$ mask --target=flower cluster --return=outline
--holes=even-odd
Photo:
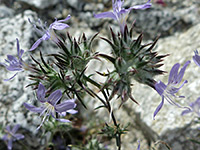
[[[184,114],[192,113],[192,112],[197,114],[200,119],[200,98],[199,96],[196,100],[196,101],[190,103],[189,105],[189,109],[184,110],[181,115],[186,115]],[[197,50],[194,51],[195,55],[193,56],[193,60],[197,66],[198,65],[200,68],[200,58],[199,54]]]
[[[40,83],[38,87],[37,94],[37,98],[39,102],[43,104],[41,107],[36,107],[27,103],[24,103],[24,106],[29,110],[38,113],[40,113],[40,116],[44,115],[42,122],[38,128],[38,129],[41,127],[45,120],[48,120],[48,117],[51,116],[57,120],[63,122],[70,122],[69,120],[65,119],[56,118],[56,114],[57,112],[60,116],[65,112],[67,112],[73,114],[77,113],[77,111],[73,109],[76,107],[75,100],[76,99],[66,100],[64,102],[57,104],[60,100],[62,96],[62,94],[61,90],[57,90],[50,94],[48,98],[45,98],[46,92],[46,90],[44,86]]]
[[[5,79],[5,81],[8,81],[14,78],[17,74],[19,72],[26,70],[30,70],[30,69],[29,65],[22,60],[22,56],[24,52],[24,50],[20,49],[19,42],[18,38],[17,40],[16,38],[17,42],[17,58],[11,55],[7,55],[7,59],[5,61],[9,64],[4,63],[0,63],[1,65],[5,66],[8,71],[11,71],[18,72],[16,73],[11,77],[9,79]]]
[[[32,24],[33,24],[34,27],[37,32],[43,36],[35,42],[32,46],[29,51],[32,51],[36,49],[42,41],[51,39],[52,40],[56,43],[58,43],[58,38],[55,33],[54,30],[62,30],[68,27],[70,27],[66,24],[61,22],[64,22],[70,19],[70,17],[72,16],[68,15],[69,16],[62,20],[57,20],[57,19],[51,24],[50,25],[48,28],[45,26],[43,26],[40,20],[38,20],[41,29],[38,29],[35,23],[34,25],[30,20],[29,18],[29,22]]]
[[[116,20],[117,20],[118,24],[119,24],[121,33],[124,33],[124,28],[126,24],[126,21],[128,17],[129,12],[133,9],[143,9],[150,8],[151,6],[150,0],[148,0],[148,2],[146,4],[133,6],[127,9],[126,9],[122,7],[124,3],[124,0],[120,1],[122,0],[112,0],[112,2],[113,12],[104,12],[99,14],[95,14],[94,17],[97,18],[110,18]]]
[[[8,150],[12,150],[12,146],[14,141],[24,139],[24,135],[17,133],[16,133],[18,130],[20,126],[21,125],[16,125],[12,128],[14,129],[11,129],[10,125],[7,125],[5,130],[6,134],[4,135],[2,139],[7,143],[7,146]]]
[[[187,67],[190,63],[190,61],[187,61],[181,69],[179,73],[178,74],[179,67],[180,69],[180,64],[178,63],[173,66],[171,70],[169,76],[168,83],[166,86],[162,81],[158,81],[155,85],[155,88],[158,93],[162,98],[162,100],[158,107],[156,109],[154,113],[154,119],[155,117],[162,107],[164,103],[164,99],[166,99],[170,104],[175,105],[179,107],[182,107],[172,99],[179,97],[180,98],[184,98],[184,96],[176,96],[175,94],[182,88],[185,83],[187,83],[187,80],[186,80],[182,83],[180,87],[174,87],[180,84],[180,83],[182,79],[184,74]]]

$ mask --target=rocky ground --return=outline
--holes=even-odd
[[[129,26],[135,19],[135,36],[142,32],[144,35],[144,43],[154,40],[158,36],[160,37],[155,50],[161,54],[171,54],[164,61],[163,70],[169,71],[174,64],[178,62],[182,65],[188,60],[192,61],[185,74],[184,78],[190,82],[181,90],[180,94],[185,93],[186,98],[180,101],[181,104],[185,105],[199,97],[200,79],[199,75],[200,69],[192,60],[193,51],[200,48],[200,1],[196,0],[164,0],[165,5],[156,4],[154,0],[152,8],[145,10],[133,10],[130,14],[128,20]],[[95,19],[92,14],[111,10],[112,6],[111,0],[23,0],[0,0],[0,62],[3,62],[7,54],[16,55],[16,38],[19,38],[21,48],[26,50],[30,49],[31,45],[37,40],[39,36],[28,21],[28,17],[35,22],[38,18],[51,24],[55,17],[59,19],[64,18],[69,14],[72,16],[68,23],[71,27],[66,30],[76,37],[80,36],[84,31],[86,36],[90,37],[97,32],[100,32],[100,36],[108,36],[108,27],[110,26],[117,30],[117,23],[109,19]],[[131,123],[130,132],[126,135],[122,137],[123,141],[122,150],[131,150],[137,146],[137,140],[140,139],[141,143],[141,150],[147,150],[149,143],[153,145],[156,141],[161,140],[169,144],[173,150],[199,150],[200,146],[189,141],[188,138],[197,138],[198,134],[198,128],[194,123],[195,115],[189,114],[185,116],[180,115],[183,110],[170,105],[166,102],[154,121],[152,116],[161,99],[157,93],[148,87],[134,82],[133,95],[140,104],[139,106],[129,101],[120,109],[114,107],[118,120],[124,124]],[[28,100],[33,101],[35,97],[33,89],[24,87],[30,82],[26,77],[26,72],[19,73],[13,80],[6,82],[2,81],[12,75],[1,66],[0,87],[0,125],[4,126],[9,123],[20,124],[22,127],[22,132],[26,133],[29,140],[28,144],[35,148],[39,149],[40,145],[45,142],[39,140],[40,134],[35,130],[40,121],[37,116],[27,111],[22,105]],[[42,52],[49,54],[54,51],[56,47],[53,43],[44,41],[39,47]],[[110,47],[103,41],[97,40],[93,47],[98,51],[104,50],[104,53],[110,53]],[[89,115],[94,114],[93,108],[99,105],[95,101],[91,102],[89,97],[88,100],[89,111],[81,116],[87,120]],[[125,0],[125,7],[127,8],[136,4],[140,4],[147,1],[143,0]],[[109,116],[103,111],[99,111],[95,113],[100,120],[107,121]],[[98,64],[95,70],[104,70],[104,63],[92,62]],[[157,78],[157,80],[165,81],[167,84],[168,75],[166,74]],[[30,61],[27,52],[24,57],[26,61]],[[115,150],[114,144],[113,140],[109,148]],[[32,55],[39,56],[39,52],[33,52]],[[32,143],[32,137],[37,137]],[[162,146],[161,150],[166,149]]]

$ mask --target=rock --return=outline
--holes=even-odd
[[[33,29],[31,24],[28,22],[28,18],[30,18],[32,20],[37,18],[37,15],[31,11],[26,11],[22,14],[20,14],[15,16],[11,18],[5,18],[0,20],[0,25],[1,39],[0,43],[1,47],[0,55],[5,57],[8,53],[11,55],[15,55],[17,51],[16,46],[16,38],[20,39],[18,40],[24,42],[20,42],[20,44],[21,48],[25,50],[29,49],[30,45],[29,42],[32,37],[32,33]],[[2,58],[1,59],[2,61]]]
[[[175,143],[178,142],[182,149],[193,150],[197,146],[193,143],[188,141],[185,137],[194,137],[193,132],[182,132],[185,127],[194,120],[196,114],[190,114],[183,116],[179,115],[184,110],[171,105],[166,101],[164,106],[161,110],[156,117],[156,121],[152,119],[153,113],[161,101],[161,97],[154,91],[150,88],[143,85],[136,85],[133,88],[133,94],[135,98],[140,101],[140,107],[133,107],[132,109],[137,111],[141,113],[141,117],[143,121],[147,123],[148,126],[160,136],[165,138],[162,139],[166,142],[170,142],[172,149],[176,149]],[[187,98],[177,100],[181,105],[186,106],[191,102],[196,100],[199,95],[198,88],[199,90],[200,77],[197,75],[200,69],[192,60],[192,56],[195,54],[192,52],[200,47],[200,40],[199,36],[200,32],[200,23],[199,25],[194,26],[185,32],[181,33],[177,33],[173,36],[172,36],[158,40],[156,51],[162,54],[170,54],[170,56],[164,59],[164,65],[162,69],[169,72],[172,66],[176,63],[181,63],[181,67],[187,60],[191,60],[191,63],[187,69],[185,74],[183,80],[188,80],[188,82],[180,91],[177,95],[183,95]],[[157,77],[157,81],[160,80],[167,84],[168,77],[168,73],[166,75]],[[194,126],[188,127],[187,126],[187,130],[192,127],[195,131],[198,128]],[[185,145],[180,142],[182,137],[184,139]],[[171,139],[169,137],[177,137]],[[187,148],[183,147],[187,145]],[[170,135],[168,138],[167,135]],[[180,135],[179,137],[176,135]]]
[[[136,29],[138,32],[142,32],[146,34],[146,39],[152,38],[150,39],[152,39],[156,37],[157,36],[165,37],[173,34],[176,32],[181,32],[186,30],[192,26],[198,23],[200,20],[198,16],[200,15],[199,10],[200,10],[198,5],[193,4],[189,7],[181,8],[171,9],[168,7],[162,8],[154,6],[151,8],[147,10],[137,10],[133,12],[130,13],[129,21],[130,23],[134,20],[136,19],[136,24],[135,22]]]
[[[85,3],[83,2],[85,1],[77,0],[66,0],[66,3],[71,7],[76,10],[81,11],[82,11]]]
[[[96,4],[94,3],[86,3],[83,10],[86,11],[93,11],[91,12],[96,11],[102,11],[104,9],[104,5],[101,3]]]
[[[1,72],[0,81],[0,88],[1,92],[0,99],[0,114],[4,115],[4,117],[0,117],[0,121],[4,126],[9,123],[13,123],[22,125],[22,127],[30,131],[35,134],[37,133],[36,129],[40,122],[40,118],[38,118],[38,115],[26,110],[22,103],[36,100],[34,95],[34,91],[30,88],[25,88],[31,81],[27,77],[28,73],[26,71],[18,73],[18,75],[11,81],[6,82],[2,81],[11,77],[15,73],[7,71],[4,67],[0,66],[1,67],[0,74]],[[37,59],[39,58],[39,52],[41,49],[43,54],[48,53],[53,53],[57,47],[54,42],[48,41],[43,41],[38,48],[38,49],[32,52],[27,52],[37,39],[41,37],[41,35],[37,36],[37,35],[32,25],[28,22],[28,18],[33,22],[38,19],[37,14],[29,10],[17,15],[10,18],[4,18],[0,20],[0,62],[4,63],[6,58],[8,54],[16,56],[17,54],[16,38],[18,38],[21,49],[26,50],[22,57],[25,62],[30,62],[30,55]]]
[[[141,148],[144,149],[148,149],[148,144],[161,140],[169,144],[172,149],[179,150],[183,149],[192,150],[196,149],[198,145],[193,143],[188,140],[189,137],[199,139],[196,133],[198,127],[196,124],[192,123],[195,118],[195,114],[181,116],[182,109],[171,105],[166,101],[162,109],[157,115],[155,120],[153,120],[153,114],[156,108],[161,102],[161,98],[157,92],[151,88],[145,85],[142,85],[134,81],[133,82],[133,97],[138,101],[140,105],[137,105],[130,100],[127,101],[122,108],[118,109],[120,101],[115,99],[111,101],[117,120],[124,125],[130,123],[129,133],[122,137],[122,149],[131,150],[133,146],[133,143],[136,143],[137,139],[142,139]],[[199,73],[200,69],[192,60],[192,56],[194,55],[193,51],[200,48],[200,24],[194,26],[188,30],[182,33],[176,33],[176,34],[159,40],[155,49],[159,54],[169,54],[171,55],[164,59],[164,65],[161,69],[169,72],[171,68],[175,63],[180,63],[182,67],[187,60],[191,60],[191,64],[189,66],[186,70],[183,80],[188,80],[188,82],[180,91],[177,95],[183,95],[187,98],[177,100],[181,105],[186,106],[191,102],[196,100],[198,96],[199,98],[200,78]],[[103,60],[102,62],[91,62],[92,66],[88,68],[91,72],[98,71],[103,72],[107,72],[108,68],[112,72],[112,65]],[[110,47],[104,42],[100,41],[97,49],[103,53],[110,54]],[[105,109],[95,111],[98,117],[105,121],[109,121],[109,115]],[[91,109],[100,106],[101,103],[96,100],[92,100],[88,97],[88,104]],[[157,81],[160,80],[167,84],[168,77],[167,72],[164,76],[155,77]],[[96,75],[92,77],[100,82],[104,82],[106,78]],[[109,149],[115,149],[115,141],[113,141],[113,145],[110,145]],[[94,88],[94,91],[98,91],[98,89]],[[187,125],[191,123],[191,126]]]
[[[31,112],[27,111],[23,105],[23,103],[35,100],[34,91],[30,88],[25,88],[25,86],[31,82],[27,78],[27,73],[26,71],[18,73],[18,74],[13,80],[6,82],[2,79],[7,79],[13,75],[14,73],[6,71],[1,65],[0,87],[1,92],[0,99],[0,112],[1,116],[0,118],[0,122],[4,127],[8,124],[19,124],[25,129],[31,133],[32,135],[37,133],[36,129],[40,122],[40,117],[38,120],[38,115]],[[30,57],[27,56],[31,53],[26,52],[31,46],[30,42],[33,36],[33,29],[32,25],[28,21],[28,17],[32,20],[37,18],[37,14],[27,9],[23,14],[19,14],[13,17],[9,18],[4,18],[0,20],[0,33],[1,31],[0,38],[1,38],[0,43],[0,62],[4,62],[7,54],[16,56],[17,52],[16,39],[17,37],[19,39],[20,47],[25,50],[23,58],[24,61],[30,61]],[[39,137],[35,142],[40,143]]]
[[[148,9],[142,10],[133,10],[129,13],[128,24],[132,24],[133,21],[136,20],[135,26],[135,30],[138,32],[143,32],[145,35],[145,39],[153,39],[158,36],[162,37],[166,37],[167,36],[172,35],[176,32],[181,32],[186,30],[192,26],[197,24],[200,20],[199,15],[200,17],[200,4],[194,0],[190,1],[185,1],[183,4],[183,2],[179,0],[177,1],[164,1],[166,2],[166,6],[161,6],[157,4],[152,1],[152,7]],[[148,1],[133,0],[135,1],[126,0],[124,4],[124,8],[129,8],[131,6],[143,4],[147,2]],[[95,13],[98,13],[106,11],[112,11],[112,4],[109,5],[111,6],[107,9],[102,11],[101,10],[97,11],[95,9]],[[106,19],[99,19],[98,23],[99,22],[103,23],[108,22]],[[101,26],[95,26],[95,24],[92,24],[96,27],[103,27]],[[116,25],[116,21],[111,21],[115,23]],[[111,20],[113,19],[109,19],[107,20]]]
[[[0,10],[1,14],[0,15],[0,19],[8,17],[12,17],[14,14],[14,10],[11,9],[5,6],[1,5],[0,6]]]
[[[8,7],[12,7],[12,5],[13,5],[15,0],[0,0],[0,5],[3,4],[7,6]]]
[[[54,5],[60,2],[60,0],[47,0],[49,1],[45,0],[30,0],[32,1],[28,0],[18,0],[19,3],[20,1],[20,3],[28,5],[39,9],[44,9]]]

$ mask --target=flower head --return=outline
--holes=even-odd
[[[124,29],[126,22],[129,12],[133,9],[145,9],[151,7],[151,5],[150,0],[148,0],[148,2],[146,4],[133,6],[127,9],[123,8],[122,7],[124,3],[124,0],[120,1],[122,0],[112,0],[113,12],[104,12],[99,14],[95,14],[94,17],[97,18],[111,18],[118,21],[118,22],[120,26],[120,30],[122,34],[124,33]]]
[[[15,125],[11,131],[9,124],[8,126],[7,124],[5,131],[6,129],[6,134],[4,135],[2,139],[7,143],[7,146],[8,150],[11,150],[12,149],[12,145],[13,141],[19,140],[24,138],[24,135],[17,133],[16,133],[20,126],[19,125]]]
[[[7,55],[7,59],[4,60],[9,64],[4,63],[0,63],[1,65],[5,66],[8,71],[13,71],[18,72],[16,73],[10,78],[8,79],[5,79],[5,81],[8,81],[14,78],[17,74],[19,72],[20,72],[24,70],[28,70],[30,69],[28,64],[27,64],[22,60],[22,56],[24,52],[24,50],[20,49],[18,38],[17,40],[16,38],[17,42],[17,57],[15,57],[11,55]]]
[[[189,105],[191,109],[184,110],[181,115],[184,115],[192,112],[196,113],[200,118],[200,97],[198,97],[197,100],[191,103],[189,104],[191,105]]]
[[[178,74],[179,67],[180,69],[180,64],[178,63],[175,64],[172,68],[170,72],[168,80],[168,84],[166,86],[162,81],[158,81],[155,85],[155,88],[158,93],[162,98],[162,100],[158,107],[156,109],[154,113],[154,119],[156,115],[159,112],[162,107],[164,103],[164,99],[166,99],[170,104],[175,105],[179,107],[182,107],[174,101],[173,102],[173,98],[182,98],[185,96],[176,96],[175,94],[182,88],[185,83],[187,83],[187,80],[186,80],[182,83],[180,87],[174,87],[176,86],[180,83],[183,77],[185,71],[187,67],[190,63],[190,61],[187,61],[181,69],[179,73]]]
[[[44,86],[40,83],[38,87],[37,94],[36,92],[37,98],[42,104],[42,106],[40,107],[36,107],[27,103],[24,103],[24,106],[29,110],[38,113],[40,113],[40,116],[44,115],[42,122],[38,128],[38,129],[41,127],[45,120],[48,120],[48,117],[51,116],[55,119],[62,122],[70,122],[69,120],[58,118],[56,118],[56,113],[58,113],[61,117],[66,112],[73,114],[77,113],[77,111],[73,109],[76,107],[75,99],[67,100],[61,103],[57,104],[60,99],[61,99],[62,95],[62,94],[61,90],[57,90],[50,94],[50,95],[47,99],[45,98],[46,92],[46,90]]]
[[[193,60],[199,67],[200,65],[200,58],[199,54],[197,50],[194,51],[195,55],[193,56]]]
[[[41,29],[38,29],[36,25],[31,22],[29,18],[29,22],[32,24],[33,24],[34,27],[38,33],[42,35],[42,37],[40,38],[34,43],[29,51],[35,50],[38,46],[43,40],[48,40],[50,39],[57,43],[58,41],[58,39],[54,31],[55,30],[62,30],[70,26],[64,23],[61,22],[64,22],[70,19],[71,16],[69,14],[68,17],[64,18],[66,19],[60,20],[55,19],[55,20],[47,29],[46,24],[44,27],[42,24],[40,20],[38,20]]]

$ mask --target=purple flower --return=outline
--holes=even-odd
[[[8,81],[14,78],[17,74],[19,72],[20,72],[24,70],[28,70],[30,69],[28,64],[27,64],[22,60],[22,56],[24,52],[24,50],[20,49],[18,38],[17,40],[16,38],[17,42],[17,56],[19,57],[15,57],[11,55],[7,55],[7,59],[4,60],[10,65],[8,65],[5,63],[0,63],[1,65],[5,66],[8,71],[13,71],[18,72],[16,73],[11,77],[12,78],[6,79],[3,81]]]
[[[3,137],[2,139],[7,143],[7,146],[8,150],[11,150],[12,149],[12,145],[13,141],[19,140],[24,138],[24,135],[16,133],[20,126],[19,125],[15,125],[11,131],[9,124],[8,126],[7,124],[6,129],[6,133]]]
[[[184,98],[184,96],[176,96],[175,93],[176,93],[182,88],[185,83],[187,83],[187,80],[186,80],[182,83],[180,87],[174,87],[176,86],[180,83],[183,77],[185,71],[187,67],[190,63],[190,61],[187,61],[181,69],[179,73],[178,74],[179,67],[180,69],[180,64],[178,63],[175,64],[172,68],[170,72],[168,80],[168,84],[166,86],[162,81],[158,81],[155,85],[155,88],[158,93],[162,98],[162,100],[158,107],[156,109],[154,113],[154,120],[156,115],[159,112],[162,107],[164,103],[164,99],[166,99],[170,104],[175,105],[179,107],[182,107],[174,101],[173,102],[173,98]]]
[[[199,67],[200,65],[200,58],[199,54],[197,50],[194,51],[195,55],[194,57],[193,55],[193,60]]]
[[[200,118],[200,97],[198,97],[197,100],[191,103],[189,104],[191,105],[189,105],[191,109],[184,110],[181,115],[184,115],[192,112],[196,113]]]
[[[37,94],[36,92],[37,98],[42,104],[42,106],[40,107],[36,107],[27,103],[24,103],[24,106],[29,110],[38,113],[40,113],[40,116],[44,115],[43,119],[38,129],[41,127],[45,120],[48,120],[49,116],[51,116],[55,119],[61,122],[70,122],[70,121],[66,119],[56,118],[56,111],[59,115],[60,116],[64,116],[62,115],[66,112],[73,114],[77,113],[77,111],[73,109],[76,107],[75,99],[67,100],[59,104],[57,104],[60,99],[61,99],[62,95],[62,94],[61,90],[57,90],[50,94],[50,95],[47,99],[45,98],[46,92],[46,90],[44,86],[40,83],[38,87]]]
[[[129,12],[133,9],[145,9],[151,7],[151,5],[150,0],[148,0],[148,2],[146,4],[133,6],[127,9],[123,8],[122,7],[122,6],[124,2],[124,0],[120,1],[122,0],[112,0],[113,12],[104,12],[99,14],[95,14],[94,17],[97,18],[111,18],[118,21],[120,28],[120,30],[122,34],[124,33],[124,29],[126,22]]]
[[[54,29],[57,30],[62,30],[70,26],[64,23],[61,22],[64,22],[70,19],[70,15],[68,15],[68,17],[62,20],[58,20],[56,19],[47,29],[46,24],[44,27],[42,24],[40,20],[38,20],[41,29],[38,29],[36,25],[31,22],[29,18],[29,22],[32,24],[33,24],[34,27],[38,33],[42,35],[43,36],[34,43],[29,51],[35,50],[38,46],[43,40],[48,40],[50,39],[57,43],[58,41],[58,39],[54,31]]]

